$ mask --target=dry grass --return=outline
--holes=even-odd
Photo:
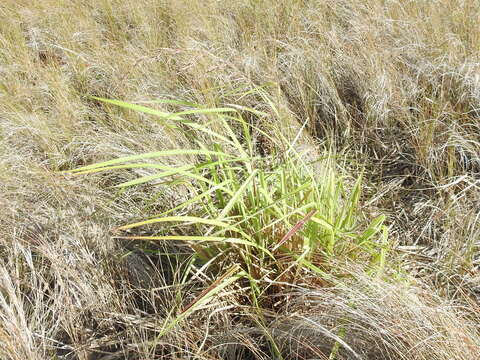
[[[478,324],[480,220],[480,3],[476,1],[332,1],[169,1],[143,0],[131,1],[5,0],[0,5],[0,257],[0,349],[1,359],[250,359],[256,358],[395,359],[477,359],[480,345]],[[112,237],[111,228],[159,213],[188,199],[189,189],[144,185],[118,193],[111,186],[148,173],[128,169],[89,178],[67,178],[57,172],[134,153],[191,147],[192,135],[172,137],[169,129],[142,114],[96,102],[89,95],[133,101],[181,99],[212,107],[236,104],[267,112],[269,116],[255,125],[272,135],[271,139],[255,134],[256,150],[264,156],[275,152],[281,135],[292,140],[303,125],[298,147],[322,154],[325,148],[334,148],[343,172],[353,174],[365,167],[361,209],[367,221],[386,213],[394,250],[384,279],[372,279],[348,264],[345,271],[355,274],[327,284],[307,279],[274,301],[279,305],[259,315],[245,300],[243,282],[230,286],[163,337],[157,337],[164,321],[196,299],[199,293],[216,279],[189,262],[189,249],[179,243],[174,246],[120,242]],[[165,165],[183,164],[191,158],[176,157],[165,160]],[[253,87],[262,87],[274,104],[267,104]],[[163,104],[157,108],[176,112],[176,105]],[[207,122],[208,115],[191,118]]]

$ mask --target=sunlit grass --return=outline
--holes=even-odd
[[[384,266],[388,247],[386,228],[382,225],[385,217],[380,216],[365,224],[359,213],[359,201],[361,190],[361,176],[350,189],[343,176],[336,171],[334,157],[328,151],[312,164],[305,161],[292,144],[285,141],[286,152],[260,157],[254,145],[252,125],[247,124],[240,111],[233,108],[195,108],[172,114],[125,102],[95,98],[101,101],[157,116],[156,120],[179,132],[193,129],[198,135],[195,149],[173,149],[115,159],[71,170],[75,174],[89,174],[120,169],[146,168],[155,169],[156,173],[115,185],[121,189],[149,182],[167,184],[190,183],[193,187],[191,198],[176,207],[154,217],[118,227],[117,231],[131,230],[136,228],[157,225],[156,235],[119,235],[118,238],[154,241],[184,241],[191,247],[197,260],[214,268],[221,277],[222,269],[237,264],[238,270],[223,280],[231,281],[232,276],[243,276],[249,281],[252,304],[260,307],[279,283],[295,284],[307,271],[331,280],[330,275],[335,272],[330,263],[332,259],[347,259],[358,262],[366,262],[365,271],[381,272]],[[177,166],[141,162],[176,155],[197,155],[197,161]],[[209,115],[209,122],[205,125],[184,116]],[[264,114],[255,112],[258,117]]]
[[[480,102],[478,1],[272,1],[181,1],[57,0],[28,1],[6,0],[0,4],[0,206],[1,210],[0,359],[124,357],[129,358],[262,359],[351,358],[347,345],[363,358],[433,360],[478,359],[478,295],[480,128]],[[81,168],[76,177],[59,175],[58,171]],[[104,99],[128,99],[131,104]]]

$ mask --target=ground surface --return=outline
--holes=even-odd
[[[480,1],[294,1],[70,1],[66,0],[8,1],[0,3],[0,256],[0,358],[5,359],[314,359],[480,359],[479,308],[480,168]],[[248,115],[246,119],[260,129],[253,139],[257,155],[265,157],[286,151],[278,147],[282,136],[295,143],[310,161],[327,154],[336,156],[336,171],[346,179],[345,186],[350,190],[363,170],[358,222],[367,223],[384,213],[388,228],[389,254],[381,277],[365,271],[365,264],[338,257],[330,265],[335,282],[305,272],[302,283],[275,286],[270,306],[255,307],[242,295],[246,285],[240,282],[227,287],[164,334],[161,328],[219,279],[212,273],[198,271],[200,264],[187,265],[192,249],[182,242],[148,244],[114,238],[113,228],[146,218],[186,201],[192,193],[185,186],[157,187],[146,183],[119,193],[113,186],[151,173],[126,169],[87,176],[71,176],[59,172],[127,155],[167,149],[192,148],[200,134],[172,135],[167,128],[147,114],[101,103],[89,95],[135,102],[162,99],[184,100],[210,107],[242,106],[265,112],[265,116]],[[162,165],[180,165],[196,160],[189,155],[166,158]],[[152,104],[157,109],[173,112],[191,108],[177,104]],[[190,120],[208,121],[208,115],[191,115]]]

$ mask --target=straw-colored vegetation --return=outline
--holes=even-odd
[[[472,360],[480,358],[480,31],[480,1],[317,0],[258,1],[60,0],[24,1],[5,0],[0,3],[0,335],[0,359],[112,360],[117,359],[353,359]]]

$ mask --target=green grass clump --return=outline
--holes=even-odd
[[[159,227],[153,235],[131,235],[118,237],[141,240],[184,241],[193,249],[195,258],[203,264],[214,267],[218,272],[228,267],[226,281],[230,281],[232,276],[246,277],[250,282],[250,294],[254,304],[260,305],[279,284],[294,284],[307,272],[329,278],[335,271],[330,260],[344,259],[367,263],[366,269],[375,272],[383,268],[387,250],[386,229],[383,225],[384,216],[380,216],[365,225],[358,208],[361,189],[361,176],[349,190],[345,178],[336,172],[334,158],[330,153],[307,164],[303,155],[296,150],[295,141],[290,142],[284,137],[282,146],[285,151],[259,156],[255,143],[256,134],[270,139],[270,135],[246,121],[242,113],[262,117],[267,114],[247,108],[202,108],[189,103],[191,109],[177,113],[166,113],[151,108],[115,100],[96,98],[97,100],[153,115],[170,130],[193,136],[197,149],[173,149],[120,158],[75,169],[74,174],[88,174],[119,169],[153,168],[155,173],[115,185],[122,189],[146,183],[174,185],[183,184],[189,188],[191,196],[188,200],[154,217],[119,227],[119,231],[155,225]],[[171,156],[193,156],[197,156],[194,161],[177,167],[147,160]],[[185,116],[206,116],[207,122],[201,123]],[[382,240],[377,236],[382,229]],[[232,264],[237,270],[232,272]]]

